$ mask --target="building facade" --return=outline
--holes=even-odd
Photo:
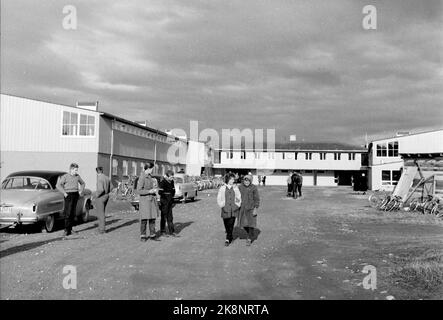
[[[176,172],[184,172],[186,168],[188,141],[167,134],[161,131],[106,113],[100,112],[95,108],[82,108],[34,100],[5,94],[1,94],[0,176],[2,181],[8,174],[16,171],[29,170],[60,170],[67,171],[71,162],[79,164],[81,175],[90,189],[95,190],[96,174],[94,169],[98,166],[103,166],[106,174],[112,177],[114,184],[131,176],[140,174],[145,163],[149,161],[155,163],[155,174],[162,174],[167,170],[172,170]]]
[[[435,130],[431,131],[410,134],[398,135],[393,137],[375,140],[369,144],[369,187],[373,190],[379,190],[381,189],[391,191],[399,181],[404,163],[404,157],[401,155],[410,154],[434,154],[443,152],[443,130]]]
[[[277,146],[272,151],[263,149],[215,150],[215,157],[213,166],[215,174],[223,174],[230,171],[241,174],[252,173],[256,184],[258,181],[258,176],[266,176],[266,184],[271,185],[286,185],[288,176],[290,172],[297,171],[301,172],[303,176],[303,184],[309,186],[328,186],[351,185],[354,176],[366,173],[367,167],[366,158],[367,153],[366,149],[357,147],[339,144],[317,143],[304,144],[302,143],[291,143],[284,145]]]

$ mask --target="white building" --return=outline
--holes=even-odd
[[[179,139],[164,132],[100,111],[97,105],[83,108],[46,102],[9,95],[1,94],[0,133],[0,175],[1,181],[12,172],[27,170],[54,170],[67,171],[70,164],[74,162],[80,166],[79,171],[86,183],[88,188],[95,190],[96,176],[95,169],[98,165],[103,167],[106,174],[110,176],[114,182],[126,179],[130,176],[139,175],[143,169],[144,164],[149,161],[155,163],[154,174],[163,174],[167,169],[177,172],[186,170],[188,141]],[[173,145],[183,145],[184,152],[179,153],[174,162],[169,161],[168,153]],[[192,167],[192,172],[200,172],[201,168],[196,167],[198,163]]]
[[[405,164],[401,154],[434,154],[443,152],[443,129],[430,131],[401,135],[388,138],[380,139],[372,141],[369,145],[369,189],[376,190],[382,189],[387,190],[392,190],[400,178],[402,168]]]
[[[298,171],[302,173],[303,177],[303,184],[309,186],[326,186],[351,185],[352,177],[365,173],[367,169],[365,161],[366,161],[367,150],[363,148],[341,144],[331,143],[291,143],[277,146],[272,151],[260,149],[222,150],[215,150],[214,162],[213,169],[215,174],[224,174],[230,171],[245,174],[251,172],[256,184],[258,175],[266,175],[266,185],[286,185],[289,173],[293,171]]]

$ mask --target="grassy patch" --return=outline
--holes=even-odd
[[[395,262],[400,267],[396,267],[392,273],[392,280],[399,286],[405,289],[422,290],[426,291],[429,293],[442,292],[443,288],[443,250],[437,250],[433,249],[431,250],[427,250],[418,255],[413,255],[417,253],[413,251],[409,254],[398,257],[398,261]]]

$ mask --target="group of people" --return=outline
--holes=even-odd
[[[287,185],[288,189],[287,190],[287,197],[292,196],[294,199],[303,197],[302,196],[302,191],[303,177],[301,173],[293,171],[294,172],[289,172],[289,175],[287,179]]]
[[[177,235],[175,231],[173,220],[173,211],[175,191],[174,179],[174,171],[168,170],[159,182],[151,176],[154,167],[154,163],[147,163],[137,182],[137,192],[140,196],[139,204],[140,224],[140,240],[143,242],[149,240],[159,241],[155,228],[156,219],[161,215],[160,226],[160,235],[165,237],[172,236],[176,237]],[[158,202],[158,198],[160,198],[160,203]]]
[[[140,240],[144,242],[148,240],[159,240],[155,228],[156,219],[161,215],[160,228],[160,236],[177,236],[174,227],[172,210],[174,203],[175,188],[173,179],[174,175],[173,171],[168,170],[159,182],[151,175],[155,164],[147,163],[137,182],[136,190],[140,197],[139,203],[140,225]],[[226,234],[225,246],[229,246],[234,241],[233,234],[236,219],[238,228],[243,228],[247,234],[246,245],[251,245],[254,239],[257,222],[257,211],[260,205],[260,199],[258,189],[253,183],[253,178],[251,174],[244,175],[239,183],[236,176],[229,172],[225,177],[225,184],[218,190],[217,203],[221,210],[221,216],[223,220]],[[70,165],[69,172],[61,177],[57,183],[57,188],[64,196],[65,237],[75,234],[73,227],[78,199],[84,193],[85,183],[78,173],[79,166],[74,163]],[[103,173],[103,167],[96,167],[97,179],[96,191],[93,197],[95,203],[98,220],[98,232],[101,234],[105,233],[105,212],[112,186],[110,179]]]
[[[235,175],[229,172],[225,177],[225,184],[219,189],[217,197],[217,203],[221,210],[221,218],[223,219],[226,235],[225,246],[229,246],[234,241],[233,234],[236,218],[238,228],[244,228],[247,234],[246,245],[250,246],[254,240],[256,225],[257,227],[257,210],[260,204],[260,199],[257,187],[252,183],[253,181],[252,175],[249,174],[244,176],[241,183],[237,184]]]
[[[258,175],[258,185],[261,185],[261,183],[264,187],[266,184],[266,177],[267,179],[266,175],[260,176],[262,175]]]
[[[77,204],[80,196],[82,196],[85,188],[85,183],[78,173],[79,167],[77,163],[72,163],[69,168],[69,172],[60,177],[60,178],[57,182],[56,187],[64,196],[64,213],[65,225],[64,236],[66,237],[76,233],[73,228],[76,212]],[[103,174],[103,167],[96,167],[97,179],[96,191],[93,196],[97,210],[98,228],[99,233],[105,233],[105,212],[112,186],[110,179]]]
[[[174,204],[175,187],[173,179],[174,175],[173,171],[168,170],[159,183],[151,176],[154,165],[153,163],[147,163],[137,182],[137,192],[140,196],[139,210],[140,212],[140,237],[141,241],[152,240],[158,240],[155,231],[155,222],[157,217],[161,215],[160,227],[161,235],[166,236],[176,236],[173,220],[172,208]],[[64,238],[76,233],[73,228],[77,204],[79,199],[83,194],[85,187],[85,183],[78,173],[79,167],[77,163],[72,163],[69,168],[69,172],[59,178],[56,187],[64,196],[64,213],[65,223]],[[98,233],[102,234],[106,232],[105,227],[105,213],[109,198],[110,193],[112,189],[112,184],[109,178],[103,174],[103,167],[96,167],[97,178],[96,191],[92,196],[95,205],[98,222]],[[158,203],[157,198],[160,198],[160,204]],[[149,229],[149,235],[146,234]]]

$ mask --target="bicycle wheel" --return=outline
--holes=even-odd
[[[414,199],[410,202],[409,209],[410,207],[410,211],[415,211],[417,210],[420,203],[420,200],[418,199]]]
[[[383,199],[379,204],[377,207],[378,210],[385,210],[386,207],[391,200],[388,196],[387,198]]]
[[[382,198],[380,195],[373,193],[375,194],[371,194],[368,199],[371,207],[376,208],[377,208],[383,199]]]
[[[439,211],[439,204],[436,203],[432,208],[430,213],[434,215],[439,216],[440,212]]]
[[[395,199],[391,199],[384,207],[384,211],[388,212],[392,211],[395,206],[396,201]]]
[[[433,208],[434,204],[433,202],[426,202],[423,207],[423,213],[426,214],[430,214]]]

